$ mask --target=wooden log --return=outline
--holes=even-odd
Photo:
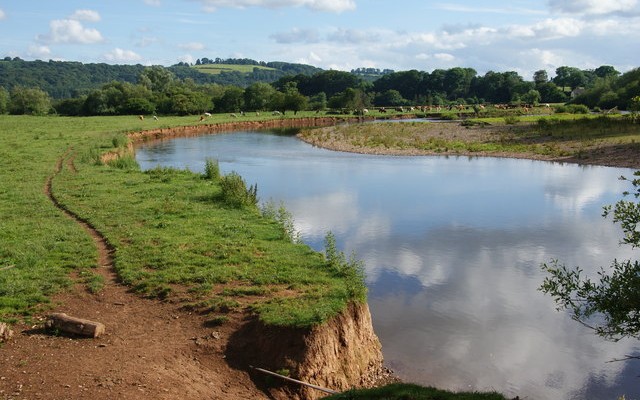
[[[105,332],[105,327],[103,323],[78,318],[69,316],[64,313],[55,313],[48,316],[45,326],[48,329],[56,329],[66,333],[69,333],[83,336],[96,338]]]

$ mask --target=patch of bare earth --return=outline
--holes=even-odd
[[[119,283],[114,272],[111,248],[100,233],[70,213],[63,210],[71,218],[76,219],[92,237],[99,251],[97,272],[103,275],[106,283],[104,289],[97,294],[89,293],[84,286],[77,284],[69,291],[55,297],[52,312],[63,312],[69,315],[103,323],[106,327],[105,334],[95,339],[53,334],[44,330],[41,324],[30,326],[20,325],[12,327],[15,333],[12,339],[0,346],[0,399],[155,399],[261,399],[269,397],[255,385],[245,367],[231,368],[227,362],[227,345],[229,338],[243,325],[243,317],[239,312],[221,326],[208,328],[203,316],[180,309],[177,304],[141,298]],[[73,161],[66,153],[57,166],[57,172],[65,165],[74,172]],[[44,192],[57,204],[51,192],[51,177],[47,182]],[[39,319],[44,323],[44,315]]]

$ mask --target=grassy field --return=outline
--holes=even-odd
[[[73,276],[91,275],[97,255],[91,239],[72,221],[53,205],[44,192],[45,182],[54,172],[58,160],[64,159],[62,171],[52,180],[53,191],[59,202],[99,230],[116,249],[115,265],[121,279],[141,293],[149,296],[170,297],[189,305],[206,309],[214,315],[250,306],[267,324],[305,326],[321,322],[341,311],[349,301],[365,299],[362,277],[350,273],[304,245],[293,243],[285,233],[282,223],[264,216],[256,207],[232,207],[221,193],[221,178],[205,179],[202,174],[168,169],[140,172],[132,156],[106,166],[98,161],[100,154],[126,144],[126,132],[162,126],[192,125],[197,117],[179,117],[140,121],[134,117],[103,117],[87,118],[0,116],[0,281],[0,320],[11,320],[20,315],[29,315],[47,306],[49,296],[69,286]],[[226,116],[216,116],[206,122],[231,120]]]
[[[201,72],[211,74],[219,74],[222,72],[232,72],[249,73],[253,72],[254,68],[266,70],[276,70],[273,68],[257,65],[247,65],[225,64],[203,64],[201,65],[195,65],[194,68]]]

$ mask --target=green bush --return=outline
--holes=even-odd
[[[224,201],[227,205],[238,208],[245,207],[256,207],[258,203],[257,192],[257,185],[253,185],[247,188],[246,184],[242,177],[237,172],[232,172],[222,177],[220,184]]]
[[[513,125],[518,123],[519,122],[519,118],[515,116],[507,116],[505,117],[504,118],[505,124],[509,125]]]
[[[588,114],[590,109],[586,106],[582,104],[567,104],[565,105],[560,105],[555,108],[555,112],[558,113],[583,114]]]
[[[220,177],[220,170],[218,160],[209,158],[207,158],[205,162],[204,178],[210,180],[218,180]]]

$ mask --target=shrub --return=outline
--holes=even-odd
[[[134,155],[130,154],[124,154],[119,156],[114,159],[107,162],[108,165],[112,167],[124,170],[139,170],[140,167],[136,160]]]
[[[262,206],[261,211],[263,216],[274,220],[280,224],[283,234],[283,238],[295,243],[301,242],[300,236],[300,232],[296,231],[292,214],[287,210],[282,202],[277,208],[273,201],[269,201]]]
[[[504,118],[505,124],[509,125],[513,125],[518,123],[519,121],[518,117],[514,116],[507,116],[505,117]]]
[[[220,177],[220,172],[218,160],[209,158],[208,157],[205,161],[205,168],[203,177],[206,179],[211,180],[218,180]]]
[[[566,105],[560,105],[556,107],[555,112],[558,113],[583,114],[588,114],[590,109],[586,106],[582,104],[568,104]]]
[[[335,237],[330,231],[325,238],[325,257],[328,263],[329,267],[336,275],[345,279],[350,297],[357,300],[365,301],[367,290],[365,282],[365,278],[364,265],[362,261],[357,259],[353,253],[348,260],[348,262],[343,252],[337,250],[336,241]]]
[[[242,177],[237,172],[232,172],[224,176],[223,176],[220,182],[224,202],[228,205],[236,208],[247,207],[256,207],[258,203],[257,192],[257,185],[253,185],[247,188],[246,184]]]

